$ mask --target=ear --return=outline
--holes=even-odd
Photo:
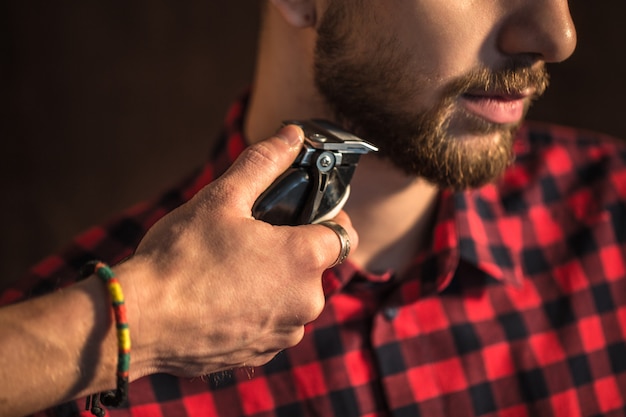
[[[316,15],[315,0],[271,0],[271,3],[278,9],[285,20],[292,25],[299,28],[314,26],[316,21]]]

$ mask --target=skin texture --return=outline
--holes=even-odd
[[[113,268],[125,293],[132,343],[130,381],[155,372],[191,377],[244,366],[255,366],[267,362],[278,352],[299,342],[303,335],[304,325],[317,317],[325,305],[320,276],[339,254],[339,240],[334,232],[324,226],[276,227],[251,218],[251,207],[258,196],[294,159],[302,143],[302,131],[294,126],[288,126],[271,139],[248,149],[225,175],[201,191],[187,203],[166,216],[150,229],[131,258]],[[106,290],[97,277],[92,277],[78,284],[46,296],[0,309],[0,352],[0,380],[7,381],[0,395],[0,416],[20,416],[76,397],[115,388],[116,337]],[[358,238],[344,212],[334,219],[347,229],[353,245],[358,245]],[[262,248],[273,247],[272,253]]]

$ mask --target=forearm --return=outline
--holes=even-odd
[[[254,366],[266,363],[278,352],[299,343],[303,335],[305,324],[315,319],[324,307],[324,296],[320,278],[323,271],[337,259],[339,242],[336,233],[321,225],[290,227],[275,226],[250,218],[251,208],[258,197],[293,161],[303,142],[301,129],[288,125],[274,137],[248,148],[224,175],[152,226],[129,259],[113,268],[125,295],[129,328],[132,338],[129,381],[158,372],[187,377],[195,377],[241,366]],[[118,346],[111,304],[104,284],[96,276],[45,297],[0,309],[0,382],[0,416],[13,416],[25,414],[85,395],[115,388]],[[344,212],[334,219],[348,229],[353,249],[359,240]]]
[[[116,338],[107,293],[101,282],[93,277],[76,285],[36,299],[6,307],[0,310],[0,328],[4,329],[0,342],[0,377],[3,387],[0,391],[0,416],[24,415],[86,394],[114,388],[116,363]]]

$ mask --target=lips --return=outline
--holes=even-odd
[[[483,92],[477,93],[466,93],[461,96],[461,103],[469,112],[490,122],[498,124],[511,124],[520,122],[524,115],[525,111],[526,103],[530,94],[526,92],[510,94],[510,93],[503,94]]]

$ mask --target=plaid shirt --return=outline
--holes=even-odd
[[[184,379],[158,374],[131,383],[129,408],[109,410],[110,416],[255,416],[259,417],[444,416],[614,416],[626,414],[626,146],[607,137],[555,126],[526,124],[517,137],[517,159],[499,183],[463,193],[441,193],[431,248],[418,255],[401,281],[392,273],[371,276],[348,262],[329,271],[322,277],[328,302],[321,316],[308,326],[302,343],[281,353],[265,367],[236,370],[204,378]],[[222,144],[208,165],[156,201],[133,208],[105,226],[92,228],[74,241],[64,253],[45,259],[18,287],[1,294],[3,304],[69,284],[86,261],[97,258],[114,263],[131,254],[144,232],[160,217],[183,202],[225,170],[244,147],[240,124],[246,103],[236,104],[229,113]],[[88,415],[81,400],[49,410],[47,416]]]

